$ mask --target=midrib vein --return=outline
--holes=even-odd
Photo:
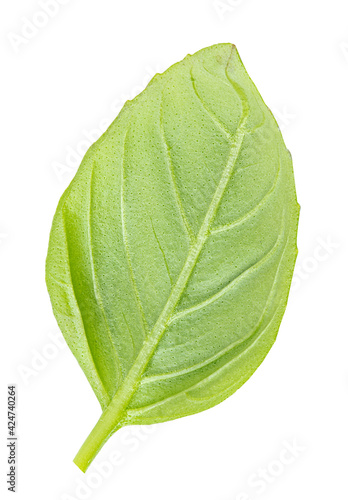
[[[209,235],[210,227],[228,183],[231,177],[245,135],[245,131],[242,123],[235,135],[230,154],[226,165],[194,244],[190,248],[187,258],[180,274],[165,305],[152,330],[149,334],[133,365],[120,388],[117,392],[94,429],[96,430],[99,423],[110,428],[109,435],[112,434],[114,426],[124,417],[124,413],[128,404],[133,396],[138,386],[140,379],[156,348],[164,332],[176,306],[185,288],[189,278],[194,268],[200,253]]]
[[[170,320],[176,306],[184,290],[202,249],[210,233],[210,227],[232,174],[246,133],[244,126],[247,115],[243,115],[239,127],[234,136],[226,166],[223,171],[222,175],[195,241],[190,248],[187,258],[180,274],[164,307],[153,328],[145,340],[144,344],[122,384],[94,427],[77,454],[74,461],[84,472],[103,445],[114,432],[127,422],[127,408],[140,383],[142,375],[154,352]]]

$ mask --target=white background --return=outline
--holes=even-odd
[[[347,297],[347,228],[348,4],[343,0],[177,0],[170,2],[159,0],[62,0],[47,19],[39,0],[21,0],[1,3],[1,84],[0,99],[1,127],[1,175],[0,192],[1,324],[1,489],[12,499],[6,488],[6,383],[18,384],[18,500],[136,499],[167,500],[250,500],[260,498],[271,500],[347,498],[348,340],[346,325]],[[94,141],[115,117],[123,101],[139,93],[153,75],[201,48],[219,42],[235,42],[247,69],[263,97],[276,116],[293,157],[299,203],[302,207],[299,236],[299,253],[292,292],[276,344],[256,374],[232,397],[213,409],[194,416],[155,426],[122,430],[111,438],[94,463],[103,465],[104,477],[93,465],[85,476],[72,464],[73,457],[100,415],[99,405],[74,358],[62,341],[51,310],[44,279],[44,265],[51,221],[60,195],[73,177],[82,152],[88,145],[87,136]],[[33,30],[28,21],[43,25]],[[113,452],[117,465],[109,460]]]

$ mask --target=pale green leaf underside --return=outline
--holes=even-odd
[[[47,261],[47,283],[55,315],[66,340],[85,373],[104,410],[103,416],[88,444],[90,457],[80,458],[78,465],[84,470],[107,436],[123,425],[165,421],[208,409],[229,396],[248,379],[262,361],[274,342],[285,308],[297,251],[296,240],[298,213],[291,160],[275,121],[246,72],[233,45],[219,44],[202,50],[154,77],[143,93],[127,104],[105,134],[89,149],[74,179],[62,197],[53,222]]]

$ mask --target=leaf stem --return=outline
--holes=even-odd
[[[73,462],[79,467],[82,472],[85,472],[100,450],[112,434],[122,427],[121,421],[122,419],[123,407],[121,410],[120,420],[117,422],[117,413],[111,410],[111,404],[103,413],[76,455]]]

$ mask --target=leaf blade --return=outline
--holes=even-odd
[[[52,229],[47,271],[57,281],[61,273],[75,297],[83,325],[76,326],[76,307],[71,314],[72,333],[62,318],[71,305],[52,279],[48,278],[48,286],[57,319],[70,346],[87,376],[105,411],[74,461],[84,470],[109,436],[124,424],[159,422],[202,411],[225,399],[249,378],[264,358],[274,341],[285,309],[296,253],[296,238],[298,211],[291,162],[274,119],[251,82],[233,45],[222,44],[205,49],[173,66],[162,75],[157,75],[144,92],[126,106],[112,126],[87,154],[76,177],[64,196],[64,207],[69,227],[65,237],[73,243],[72,264],[63,246],[59,255],[53,248],[61,233]],[[70,282],[64,262],[68,258],[70,271]],[[85,339],[75,331],[83,327]],[[61,217],[62,202],[55,217]],[[86,361],[86,344],[91,354]]]

